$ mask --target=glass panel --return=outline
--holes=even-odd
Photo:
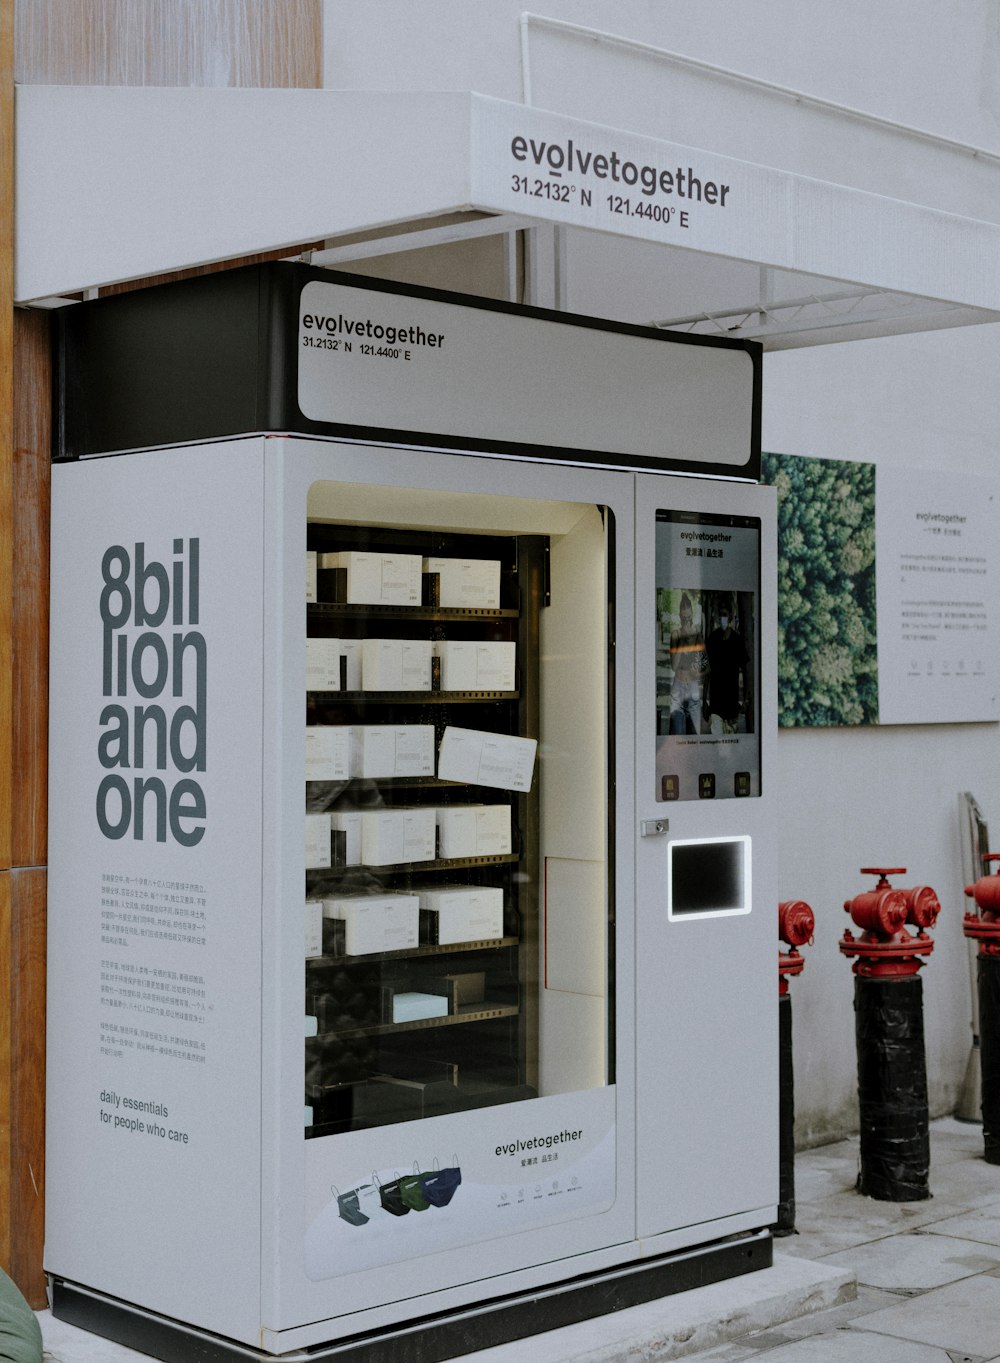
[[[660,801],[757,797],[761,790],[758,700],[759,619],[759,518],[660,510],[656,511],[656,799]]]
[[[608,816],[609,736],[608,515],[594,506],[321,482],[310,490],[307,537],[305,1136],[314,1137],[607,1084],[612,1073]]]

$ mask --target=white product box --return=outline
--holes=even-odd
[[[398,865],[403,863],[434,860],[436,855],[436,809],[428,806],[415,806],[361,811],[361,859],[363,864],[370,866]]]
[[[447,640],[434,642],[434,653],[440,660],[442,690],[449,691],[484,690],[511,691],[515,690],[516,646],[513,642],[499,641],[468,641]]]
[[[527,792],[531,788],[537,744],[536,740],[456,727],[447,725],[442,736],[438,764],[438,775],[443,779]]]
[[[342,639],[338,641],[341,655],[345,660],[345,691],[360,691],[362,687],[362,671],[363,639]]]
[[[437,815],[438,856],[443,859],[463,858],[476,855],[476,820],[475,807],[470,805],[462,806],[453,805],[438,807]]]
[[[359,758],[357,775],[370,778],[387,778],[399,776],[432,776],[434,772],[434,727],[430,725],[370,725],[357,727]]]
[[[347,781],[358,774],[358,763],[357,740],[354,726],[315,725],[306,727],[305,754],[305,768],[306,780]]]
[[[493,940],[503,937],[503,890],[495,887],[469,886],[450,886],[446,888],[431,888],[420,891],[420,905],[425,939],[440,945],[452,944],[466,941]]]
[[[448,608],[462,607],[484,609],[497,609],[500,604],[500,583],[501,565],[499,561],[455,558],[428,557],[423,560],[423,572],[439,574],[440,584],[439,605]]]
[[[307,551],[306,558],[306,603],[313,603],[317,602],[317,551]]]
[[[427,691],[431,690],[431,663],[433,646],[431,640],[387,639],[364,639],[362,647],[362,690],[378,690]]]
[[[415,894],[399,894],[341,896],[323,900],[323,915],[327,918],[342,919],[345,925],[345,950],[348,956],[411,948],[419,944],[419,897]]]
[[[337,691],[341,690],[340,677],[340,661],[341,653],[339,640],[328,638],[308,638],[306,642],[306,691]]]
[[[497,641],[480,641],[477,647],[477,667],[478,689],[485,690],[510,691],[515,690],[516,664],[516,646],[515,642]]]
[[[361,842],[362,812],[355,810],[336,810],[330,812],[329,817],[332,833],[343,833],[343,860],[337,864],[353,866],[362,864],[362,846]]]
[[[306,691],[341,691],[341,661],[345,660],[344,689],[350,691],[360,690],[362,686],[362,639],[308,638],[307,643],[306,672]]]
[[[421,575],[422,561],[419,555],[395,554],[359,551],[322,554],[318,563],[321,568],[341,568],[346,570],[346,603],[353,604],[421,605],[422,579]]]
[[[323,905],[321,900],[306,900],[305,905],[305,958],[323,956],[322,926],[323,916]]]
[[[478,689],[478,643],[474,641],[435,641],[434,646],[434,656],[440,660],[440,688],[444,691],[465,691]]]
[[[395,993],[392,998],[392,1022],[403,1022],[448,1015],[448,999],[446,995],[430,994],[415,992]]]
[[[305,815],[305,865],[307,869],[331,867],[331,828],[330,817],[328,813]]]
[[[449,859],[510,854],[512,846],[510,806],[504,805],[460,805],[442,806],[437,809],[438,855],[443,859]]]

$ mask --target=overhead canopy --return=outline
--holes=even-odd
[[[555,227],[563,230],[587,268],[612,278],[625,261],[636,262],[623,288],[652,301],[659,272],[687,281],[679,292],[698,301],[680,313],[631,317],[678,329],[754,337],[773,348],[1000,319],[1000,225],[861,188],[473,93],[344,92],[331,90],[62,87],[25,86],[17,93],[16,301],[49,302],[114,282],[157,275],[212,261],[321,242],[312,263],[337,263],[462,237]],[[338,246],[338,239],[373,234],[378,240]]]

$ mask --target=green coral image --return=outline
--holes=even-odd
[[[851,726],[878,723],[878,697],[875,561],[875,468],[874,464],[763,453],[761,480],[776,487],[778,498],[778,596],[779,646],[778,657],[779,725],[783,727]]]

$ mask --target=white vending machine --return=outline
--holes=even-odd
[[[47,1265],[55,1314],[164,1359],[438,1359],[768,1265],[778,1192],[775,836],[770,815],[775,719],[775,526],[771,491],[758,487],[760,355],[752,345],[690,338],[275,264],[74,306],[59,316],[59,457],[53,471]]]

